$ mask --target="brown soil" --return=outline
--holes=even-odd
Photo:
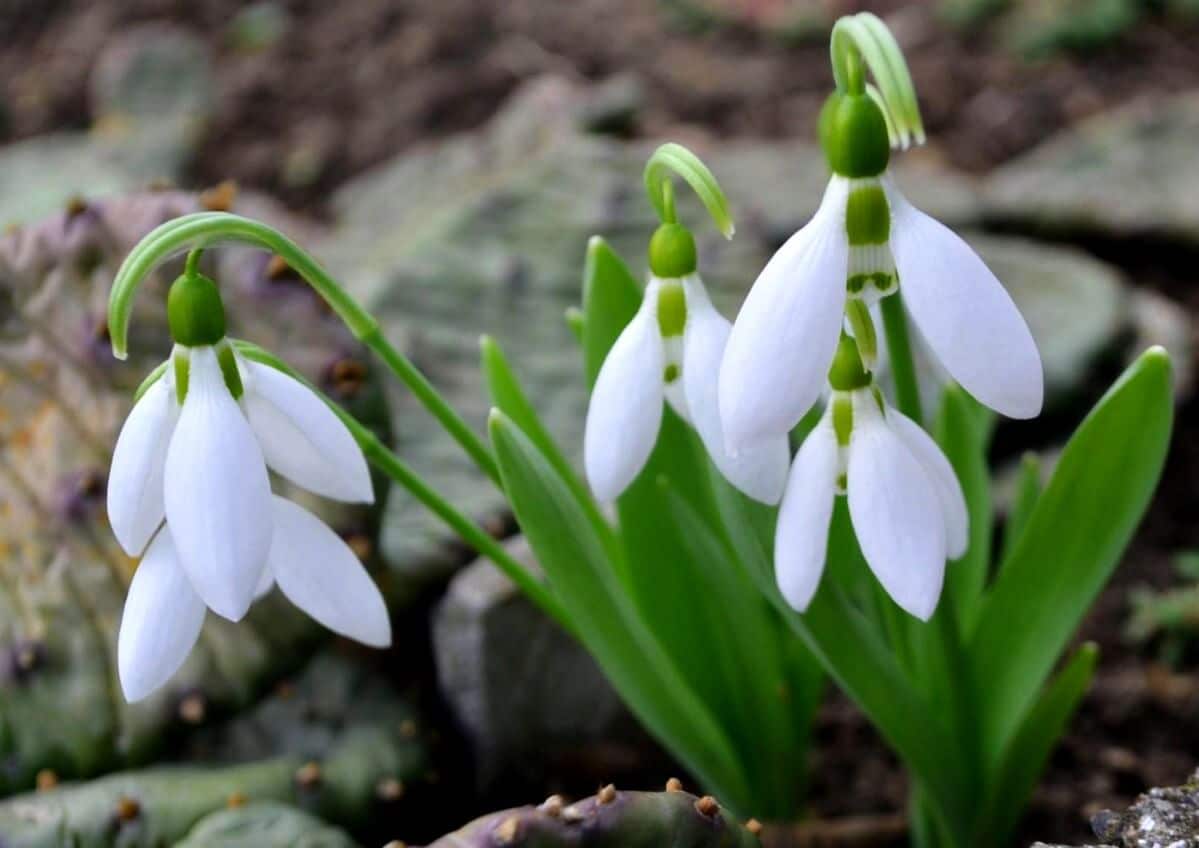
[[[634,132],[658,137],[685,123],[725,136],[809,136],[830,80],[824,43],[787,44],[749,24],[696,33],[680,28],[650,0],[509,0],[486,4],[469,0],[294,0],[287,37],[258,53],[239,52],[228,44],[228,21],[241,5],[237,0],[6,0],[0,8],[0,142],[89,123],[85,80],[97,53],[114,34],[136,21],[171,19],[206,37],[218,59],[218,110],[191,177],[199,184],[229,177],[272,191],[296,205],[319,211],[329,190],[346,178],[406,147],[482,123],[520,81],[550,70],[592,79],[633,70],[646,84],[647,105]],[[1181,548],[1199,546],[1199,530],[1185,518],[1199,513],[1199,405],[1183,407],[1165,482],[1120,574],[1089,618],[1084,632],[1105,651],[1099,679],[1049,769],[1022,830],[1022,841],[1086,841],[1086,816],[1100,806],[1120,806],[1149,785],[1181,782],[1199,760],[1199,678],[1155,666],[1121,639],[1131,585],[1171,583],[1170,555]],[[895,13],[891,20],[907,48],[935,149],[954,166],[981,172],[1036,143],[1058,127],[1145,92],[1199,86],[1199,33],[1148,21],[1100,52],[1030,65],[1000,48],[990,34],[960,35],[937,23],[931,4],[828,3],[835,11],[863,5]],[[834,697],[820,716],[812,805],[819,817],[886,814],[900,808],[906,792],[898,765],[852,706]],[[1199,312],[1195,297],[1183,284],[1195,257],[1182,257],[1177,278],[1159,269],[1154,283]],[[286,167],[300,152],[319,162],[314,180],[294,183]],[[459,822],[425,823],[445,829]]]

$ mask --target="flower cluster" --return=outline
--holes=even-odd
[[[127,700],[141,700],[167,681],[183,663],[198,638],[207,608],[233,622],[242,619],[254,601],[277,585],[284,595],[326,627],[372,646],[390,644],[390,623],[382,596],[349,546],[317,517],[295,503],[272,494],[268,469],[317,495],[350,503],[371,503],[375,496],[364,455],[343,423],[309,387],[273,367],[244,359],[225,336],[224,315],[215,283],[191,269],[172,285],[167,312],[176,346],[165,367],[140,398],[122,428],[114,452],[107,492],[109,520],[120,544],[130,556],[142,556],[129,590],[118,636],[118,673]]]
[[[695,271],[693,246],[671,280],[655,266],[667,265],[651,242],[651,278],[641,310],[615,344],[595,386],[585,437],[586,469],[595,494],[606,501],[617,497],[644,465],[656,440],[663,396],[698,432],[718,469],[735,485],[760,501],[781,503],[775,538],[776,577],[783,595],[794,608],[804,610],[815,593],[823,567],[835,494],[846,495],[856,535],[867,563],[898,605],[923,620],[937,607],[946,561],[966,552],[967,522],[963,493],[948,461],[920,426],[886,402],[871,373],[877,361],[873,310],[884,299],[902,296],[902,316],[953,379],[983,404],[1014,419],[1037,416],[1044,396],[1041,363],[1031,332],[1003,286],[962,238],[906,201],[888,172],[891,145],[888,118],[877,98],[867,93],[859,74],[855,84],[830,96],[821,118],[821,139],[832,176],[815,217],[780,248],[757,277],[732,327],[712,306]],[[823,397],[826,411],[786,472],[788,434]]]

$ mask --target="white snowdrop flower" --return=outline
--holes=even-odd
[[[172,288],[167,311],[177,345],[164,371],[136,403],[118,436],[108,482],[107,503],[110,523],[121,547],[131,556],[143,555],[129,590],[118,639],[118,672],[127,700],[139,700],[158,688],[181,666],[197,637],[207,608],[235,622],[243,617],[255,599],[276,583],[285,595],[327,628],[374,646],[390,644],[390,623],[381,594],[347,544],[315,515],[271,493],[268,468],[315,494],[347,502],[372,503],[373,490],[365,458],[347,428],[311,389],[278,369],[242,358],[225,337],[219,295],[212,281],[195,275],[182,277]]]
[[[968,516],[964,496],[950,463],[930,436],[913,421],[888,404],[858,362],[848,373],[850,378],[837,383],[826,411],[795,457],[778,515],[775,540],[775,569],[779,589],[791,607],[803,612],[815,594],[823,571],[835,497],[847,496],[851,521],[865,560],[884,588],[900,607],[924,621],[934,612],[941,592],[946,561],[964,555],[968,544]],[[829,380],[837,380],[837,365]]]
[[[786,434],[779,434],[734,453],[727,450],[717,399],[717,377],[731,325],[714,307],[695,268],[694,245],[688,232],[676,223],[662,226],[651,243],[651,268],[660,273],[651,275],[640,309],[615,342],[599,373],[591,397],[584,433],[584,463],[588,481],[598,499],[612,502],[636,479],[652,452],[660,429],[664,401],[694,427],[717,468],[729,481],[756,500],[776,504],[785,484],[789,455]],[[663,230],[673,239],[670,252],[664,246]]]
[[[870,96],[834,94],[821,119],[822,140],[833,175],[815,217],[776,252],[757,278],[735,322],[721,370],[719,391],[722,416],[731,447],[790,430],[817,400],[841,330],[848,300],[859,299],[868,306],[900,290],[912,321],[949,375],[982,403],[1011,418],[1030,418],[1039,414],[1044,396],[1041,361],[1030,331],[1007,291],[972,249],[951,230],[908,203],[887,173],[889,148],[884,117]]]

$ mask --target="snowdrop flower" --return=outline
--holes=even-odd
[[[372,485],[365,459],[347,428],[314,392],[287,374],[240,356],[225,337],[223,308],[214,282],[191,272],[175,282],[168,298],[168,316],[176,346],[162,375],[139,398],[118,436],[109,477],[107,499],[109,519],[118,542],[130,556],[143,556],[129,588],[118,638],[118,672],[127,700],[139,701],[167,681],[183,663],[199,635],[207,609],[236,622],[275,582],[290,600],[328,628],[372,646],[390,644],[390,624],[382,596],[348,545],[317,517],[296,504],[271,494],[268,468],[315,494],[345,502],[372,503]]]
[[[935,442],[915,422],[887,404],[863,367],[854,343],[843,335],[829,380],[834,389],[826,411],[795,457],[777,520],[775,543],[775,569],[779,589],[791,607],[803,612],[816,592],[825,564],[829,528],[836,496],[846,495],[854,531],[865,560],[886,591],[902,609],[925,621],[933,614],[941,592],[946,560],[963,556],[968,544],[968,514],[962,490],[951,466]]]
[[[781,497],[788,466],[787,435],[780,434],[733,454],[727,451],[717,403],[717,377],[731,325],[712,305],[696,269],[695,245],[691,234],[679,224],[663,224],[654,235],[650,248],[651,275],[639,310],[615,342],[599,373],[592,394],[585,425],[584,460],[586,475],[596,496],[603,501],[614,501],[635,479],[653,451],[660,427],[664,400],[697,430],[717,468],[731,482],[753,498],[775,504]]]
[[[950,376],[979,401],[1010,418],[1029,418],[1038,415],[1042,404],[1043,380],[1040,358],[1029,329],[1003,286],[962,238],[906,201],[886,171],[890,152],[885,118],[879,106],[866,94],[833,93],[821,117],[821,140],[833,175],[815,217],[780,248],[758,276],[733,326],[719,378],[719,401],[726,434],[732,447],[790,430],[818,399],[841,332],[847,301],[860,300],[867,306],[902,289],[904,306],[922,336]]]

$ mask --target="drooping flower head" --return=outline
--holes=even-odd
[[[690,231],[677,222],[669,181],[660,184],[651,178],[663,149],[668,157],[682,157],[692,179],[715,181],[698,160],[677,145],[666,145],[652,158],[646,172],[652,199],[667,193],[659,210],[664,219],[649,243],[650,277],[639,309],[613,345],[598,374],[591,398],[585,426],[584,461],[588,481],[599,500],[614,501],[637,477],[652,453],[661,425],[664,401],[697,431],[717,468],[735,485],[756,499],[773,504],[781,497],[789,458],[785,433],[735,453],[726,449],[717,399],[717,377],[731,325],[713,306],[698,272],[695,240]]]
[[[1040,413],[1043,394],[1042,365],[1031,333],[1006,290],[963,239],[906,201],[888,171],[892,134],[901,143],[922,136],[910,78],[890,32],[873,15],[863,14],[841,20],[833,38],[838,87],[824,106],[820,122],[821,141],[832,176],[815,217],[780,248],[757,278],[734,324],[720,376],[720,405],[726,434],[733,448],[791,429],[819,398],[838,341],[848,304],[858,301],[868,305],[899,294],[920,335],[951,377],[979,401],[1007,416],[1027,419]],[[881,91],[864,83],[863,55],[881,81]]]
[[[216,283],[198,272],[194,252],[183,275],[172,285],[168,297],[168,319],[175,347],[166,363],[156,371],[122,427],[114,452],[107,493],[109,521],[121,546],[131,556],[142,557],[131,584],[118,636],[118,673],[126,696],[131,702],[145,697],[176,673],[198,637],[207,609],[235,622],[244,616],[254,600],[275,585],[292,601],[330,629],[376,647],[390,644],[390,625],[382,596],[357,558],[341,538],[309,511],[272,493],[268,469],[315,494],[344,502],[369,503],[375,499],[365,458],[349,431],[322,399],[300,381],[270,365],[248,359],[226,336],[224,312]]]

